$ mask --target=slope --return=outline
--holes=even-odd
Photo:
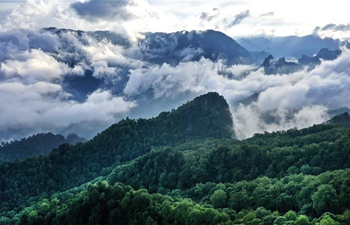
[[[224,98],[216,93],[209,93],[199,97],[171,112],[163,112],[157,118],[133,120],[127,119],[112,126],[88,142],[75,145],[64,144],[56,149],[48,156],[42,156],[12,163],[4,163],[0,165],[0,196],[1,201],[0,211],[4,213],[11,211],[15,212],[27,204],[29,199],[46,195],[78,186],[100,175],[107,175],[115,166],[140,156],[150,151],[153,146],[160,146],[173,145],[191,140],[202,139],[210,137],[215,138],[232,138],[232,120],[228,105]]]
[[[244,141],[218,140],[211,139],[190,141],[173,147],[158,148],[130,162],[117,167],[106,180],[102,178],[87,184],[83,187],[72,190],[67,193],[57,193],[52,197],[38,202],[27,208],[18,215],[19,224],[173,224],[270,224],[345,225],[350,223],[349,173],[349,131],[336,125],[325,124],[311,127],[306,129],[260,134]],[[226,145],[217,147],[219,143]],[[115,182],[119,179],[124,183]]]
[[[7,161],[13,161],[17,159],[23,160],[31,156],[47,155],[55,148],[64,143],[76,144],[78,142],[85,142],[86,140],[82,138],[75,134],[71,134],[67,136],[67,138],[59,134],[55,135],[51,133],[41,133],[25,138],[21,138],[23,139],[4,143],[0,147],[0,162]]]

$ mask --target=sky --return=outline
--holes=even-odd
[[[134,37],[140,32],[172,32],[182,30],[203,30],[212,29],[221,31],[232,37],[267,35],[277,36],[298,35],[307,35],[316,32],[322,36],[330,36],[340,38],[349,38],[346,31],[350,30],[346,4],[343,0],[324,1],[308,0],[283,1],[277,0],[269,0],[205,1],[191,1],[179,0],[175,1],[163,0],[129,0],[107,1],[43,0],[14,1],[0,0],[0,15],[2,29],[15,28],[37,28],[54,26],[67,28],[87,30],[110,30],[123,31]]]
[[[149,118],[158,115],[161,111],[170,110],[199,95],[214,91],[224,96],[230,105],[236,134],[240,138],[252,137],[253,133],[305,127],[330,119],[329,110],[350,107],[350,51],[344,48],[337,60],[325,61],[313,68],[304,68],[290,74],[267,74],[257,65],[226,64],[223,60],[213,61],[207,58],[197,58],[203,53],[203,49],[190,46],[179,48],[176,35],[165,38],[154,36],[147,36],[145,32],[158,32],[197,31],[177,33],[190,40],[195,34],[199,37],[209,29],[220,31],[233,38],[259,36],[313,35],[314,41],[319,37],[330,37],[350,40],[350,25],[344,0],[322,1],[305,0],[285,1],[270,0],[224,1],[209,1],[121,0],[117,1],[95,0],[75,1],[44,0],[10,1],[0,0],[0,141],[15,139],[41,132],[67,133],[73,131],[82,136],[89,138],[126,116]],[[116,43],[107,38],[99,39],[91,33],[80,34],[68,32],[58,35],[53,32],[40,29],[49,27],[65,28],[88,31],[107,30],[115,32],[129,44]],[[179,62],[174,64],[168,63],[166,55],[161,57],[162,63],[156,62],[157,56],[170,51]],[[160,48],[152,49],[147,44],[147,40],[152,43],[152,38],[158,38]],[[243,105],[236,103],[257,95],[258,99],[248,104]],[[221,40],[227,40],[225,35],[220,34]]]

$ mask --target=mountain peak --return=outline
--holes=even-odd
[[[177,109],[177,113],[182,113],[187,116],[183,117],[190,128],[191,126],[191,131],[189,134],[199,138],[208,137],[218,138],[229,137],[233,135],[232,130],[233,125],[232,118],[229,108],[229,106],[224,97],[215,92],[210,92],[196,98],[192,101],[182,106]]]
[[[264,61],[261,66],[262,67],[269,67],[271,65],[272,61],[273,59],[274,61],[274,57],[271,55],[270,54],[267,58],[266,57]]]
[[[328,123],[332,123],[337,124],[346,128],[350,128],[350,116],[348,112],[345,112],[341,114],[334,117],[328,121]]]
[[[154,143],[148,142],[152,145],[169,145],[190,140],[210,138],[230,138],[234,137],[233,130],[233,123],[231,114],[229,108],[229,106],[224,97],[215,92],[210,92],[196,98],[169,112],[162,112],[157,117],[149,119],[125,120],[113,125],[102,133],[115,133],[115,129],[119,129],[120,127],[133,122],[132,128],[141,136],[144,136],[147,140],[149,135],[159,137]],[[148,130],[153,130],[151,135]]]

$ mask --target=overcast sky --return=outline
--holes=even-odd
[[[344,0],[323,1],[307,0],[282,1],[278,0],[259,0],[227,1],[223,0],[215,1],[191,1],[179,0],[175,1],[163,0],[127,0],[109,1],[97,0],[81,1],[67,0],[63,1],[51,0],[37,0],[19,1],[0,0],[0,25],[2,29],[8,29],[9,27],[36,28],[52,26],[86,30],[106,29],[119,31],[123,30],[131,35],[135,35],[139,32],[152,31],[171,32],[181,30],[198,30],[213,29],[221,31],[232,37],[259,35],[272,35],[276,36],[297,35],[306,35],[317,31],[320,35],[347,38],[350,28],[346,4]]]

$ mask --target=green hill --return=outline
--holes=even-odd
[[[40,133],[29,137],[21,139],[22,140],[17,140],[9,142],[3,142],[0,148],[0,162],[7,161],[14,161],[17,159],[22,160],[32,156],[48,155],[53,149],[64,143],[68,143],[73,144],[80,142],[85,142],[86,140],[82,138],[75,134],[71,134],[67,136],[67,138],[59,134],[45,133]]]
[[[133,120],[127,119],[115,124],[88,142],[75,145],[63,144],[46,157],[30,158],[26,160],[0,164],[0,224],[242,224],[345,225],[350,223],[350,131],[335,124],[322,124],[299,130],[295,129],[271,133],[257,134],[253,137],[242,141],[236,140],[232,132],[232,118],[226,101],[216,93],[209,93],[193,100],[170,112],[163,112],[157,118]]]
[[[330,123],[337,124],[346,128],[350,128],[350,116],[348,112],[344,112],[346,113],[343,113],[334,117],[330,120],[327,122]]]
[[[12,163],[7,162],[0,164],[0,197],[1,201],[0,212],[5,213],[9,212],[14,213],[28,204],[28,200],[44,195],[49,195],[59,191],[63,191],[83,184],[101,175],[106,175],[116,166],[138,157],[150,151],[152,147],[174,145],[188,141],[207,138],[233,138],[231,115],[227,104],[223,97],[215,93],[209,93],[201,96],[171,112],[163,112],[157,118],[135,120],[125,119],[112,126],[86,143],[79,143],[75,145],[64,144],[53,150],[51,154]]]

